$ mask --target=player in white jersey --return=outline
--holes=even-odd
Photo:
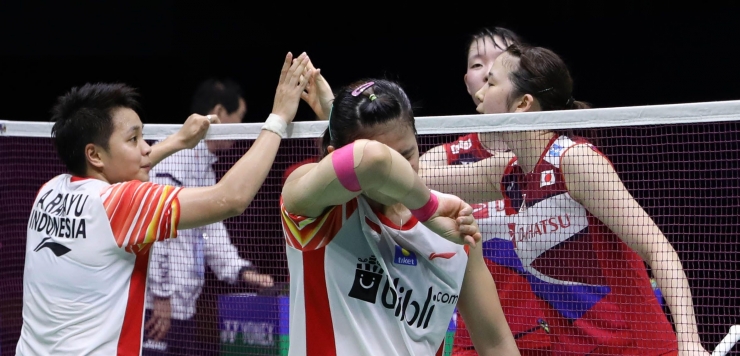
[[[179,188],[147,182],[150,166],[167,155],[160,150],[152,159],[153,150],[142,138],[142,124],[137,113],[136,91],[122,84],[88,84],[72,90],[60,98],[54,109],[53,137],[58,153],[70,173],[55,177],[42,187],[34,203],[28,225],[24,280],[23,328],[16,350],[17,355],[140,355],[141,348],[147,268],[151,242],[176,237],[176,229],[188,229],[214,223],[243,212],[256,194],[269,171],[287,125],[294,117],[302,91],[314,72],[305,70],[308,59],[304,53],[294,61],[289,53],[285,59],[275,97],[273,110],[261,133],[249,150],[216,185],[199,188]],[[193,115],[187,129],[207,126],[211,117]]]
[[[419,154],[415,134],[414,117],[408,97],[397,84],[384,80],[371,80],[340,90],[330,110],[329,125],[323,139],[325,157],[318,163],[307,164],[298,168],[288,177],[283,190],[281,206],[291,276],[290,311],[290,355],[441,355],[444,336],[456,305],[471,329],[475,346],[481,355],[519,355],[496,294],[495,285],[485,265],[479,244],[480,236],[470,206],[455,196],[431,192],[417,175]]]

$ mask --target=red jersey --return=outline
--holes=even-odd
[[[539,341],[539,347],[546,346],[548,340],[551,354],[583,355],[590,354],[617,355],[654,355],[677,354],[677,338],[653,291],[644,263],[640,257],[601,222],[570,196],[560,169],[560,160],[571,147],[588,142],[555,136],[550,142],[532,172],[524,173],[515,158],[510,162],[502,179],[501,187],[504,199],[498,215],[487,209],[488,221],[478,211],[478,223],[484,235],[484,258],[495,263],[488,267],[509,268],[508,283],[516,283],[524,296],[534,294],[542,303],[533,306],[531,299],[525,297],[526,303],[506,299],[517,296],[501,295],[502,304],[512,304],[505,313],[515,335],[526,329],[526,323],[532,324],[529,332]],[[465,350],[464,325],[459,325],[455,343],[457,354]],[[519,277],[511,276],[514,271]]]
[[[459,137],[457,141],[449,143],[443,145],[446,152],[448,165],[458,165],[472,163],[491,157],[492,155],[482,144],[480,141],[477,133],[473,133]]]

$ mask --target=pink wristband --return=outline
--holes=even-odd
[[[437,196],[432,192],[430,190],[430,197],[426,204],[418,209],[414,209],[410,210],[413,216],[417,218],[421,222],[425,222],[429,220],[433,216],[437,209],[439,204]]]
[[[334,169],[339,181],[345,189],[354,192],[360,191],[361,187],[354,168],[354,154],[353,152],[354,142],[335,150],[332,154],[332,162]]]

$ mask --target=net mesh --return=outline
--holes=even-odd
[[[740,220],[740,104],[733,102],[686,106],[592,110],[592,118],[622,117],[623,121],[565,119],[564,115],[543,113],[536,117],[510,115],[424,118],[417,120],[419,152],[450,142],[466,147],[458,137],[470,132],[503,131],[521,124],[531,128],[548,126],[576,132],[589,139],[609,158],[627,189],[663,232],[679,256],[690,285],[701,340],[706,349],[712,351],[731,325],[740,324]],[[220,280],[213,267],[206,269],[203,288],[195,303],[196,311],[190,321],[172,321],[168,348],[187,354],[211,355],[244,354],[256,355],[287,354],[288,272],[278,202],[284,177],[299,164],[314,161],[319,154],[317,138],[326,125],[321,123],[296,123],[289,139],[284,139],[272,169],[257,196],[244,214],[224,221],[231,242],[241,258],[251,261],[260,272],[271,275],[276,286],[261,291],[245,283]],[[47,124],[1,121],[0,126],[0,161],[5,171],[2,176],[0,255],[0,350],[2,355],[14,354],[22,323],[22,284],[28,215],[39,186],[65,170],[54,153]],[[551,294],[547,294],[511,251],[513,235],[490,225],[496,221],[481,219],[481,230],[503,231],[484,245],[487,262],[497,284],[509,325],[523,354],[536,353],[538,349],[560,350],[561,354],[622,354],[615,348],[588,346],[589,338],[576,335],[584,330],[605,329],[617,336],[626,326],[613,320],[636,319],[598,308],[599,303],[569,307],[558,307]],[[211,166],[218,180],[250,146],[260,126],[247,124],[212,129],[209,139],[234,139],[236,135],[251,138],[235,140],[232,147],[217,153],[218,161]],[[587,258],[605,258],[609,253],[561,255],[540,263],[536,270],[562,277],[562,270],[584,270],[595,264]],[[445,350],[464,352],[470,341],[462,327],[459,317],[450,324]],[[146,125],[147,139],[157,140],[176,129],[173,125]],[[666,291],[652,290],[669,322],[673,320],[662,298]],[[475,207],[486,208],[492,216],[506,204],[493,202]],[[194,259],[169,267],[189,270],[196,263]],[[536,222],[523,233],[533,233],[549,224]],[[595,260],[602,269],[621,264]],[[209,261],[205,264],[230,265],[238,261]],[[610,273],[615,277],[634,275],[627,270]],[[642,309],[623,305],[622,313]],[[189,285],[189,280],[172,280],[173,284]],[[631,351],[635,354],[650,354],[648,349]],[[152,352],[162,344],[149,343]],[[619,304],[618,295],[607,297]],[[562,227],[569,221],[554,221]],[[571,333],[569,339],[557,333]],[[663,340],[649,340],[655,346]],[[616,286],[609,292],[619,294]]]

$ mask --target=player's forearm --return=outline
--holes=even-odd
[[[479,355],[520,355],[510,328],[503,312],[494,280],[484,260],[482,246],[478,245],[469,249],[469,257],[463,284],[457,307],[467,327],[476,350]]]
[[[149,157],[152,163],[151,162],[152,167],[156,165],[163,160],[173,154],[185,148],[184,143],[174,134],[168,137],[164,140],[157,143],[153,145]]]
[[[443,166],[427,166],[420,170],[419,175],[429,188],[449,194],[456,195],[468,203],[484,203],[503,198],[502,193],[498,186],[498,183],[494,181],[502,176],[503,169],[491,169],[491,165],[497,163],[489,163],[489,160],[498,159],[498,156],[491,159],[487,159],[471,164],[465,165]]]
[[[251,147],[224,176],[218,184],[209,187],[185,188],[179,193],[178,198],[180,205],[179,211],[180,215],[178,230],[184,230],[202,226],[225,220],[225,219],[242,214],[251,202],[262,184],[271,167],[281,140],[280,136],[267,130],[263,130]]]
[[[223,177],[216,186],[216,197],[225,202],[224,207],[229,215],[228,217],[239,215],[247,208],[262,185],[272,166],[282,138],[271,131],[263,130],[250,148]]]
[[[491,347],[480,350],[476,350],[480,356],[519,356],[520,352],[513,338],[511,337],[505,339],[501,339],[497,344]]]
[[[298,178],[290,177],[283,188],[283,197],[286,210],[294,214],[311,217],[317,217],[328,207],[343,204],[362,193],[374,200],[388,204],[399,202],[411,209],[418,209],[430,200],[430,192],[404,157],[394,150],[379,142],[361,139],[333,151],[310,169],[297,172]]]
[[[354,154],[355,164],[355,172],[363,192],[371,197],[376,193],[399,202],[410,209],[418,209],[426,204],[431,194],[428,188],[414,170],[406,158],[386,145],[375,141],[359,140],[355,144]]]
[[[688,280],[684,272],[677,254],[671,246],[668,251],[656,251],[651,254],[651,261],[650,265],[657,283],[663,295],[670,310],[676,328],[677,336],[679,342],[700,342],[696,320],[694,312],[692,297]]]
[[[433,148],[429,150],[420,156],[419,161],[420,171],[419,176],[425,167],[430,167],[443,166],[448,165],[447,152],[446,154],[445,146],[441,145]]]

